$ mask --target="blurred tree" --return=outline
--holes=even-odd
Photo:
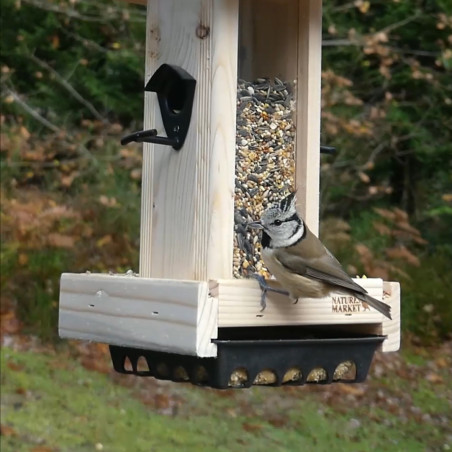
[[[81,119],[120,120],[126,124],[134,120],[140,120],[143,102],[143,80],[145,32],[145,9],[128,5],[124,2],[104,1],[76,1],[4,0],[2,4],[1,20],[2,30],[1,40],[2,68],[1,84],[4,101],[3,113],[7,121],[26,112],[35,114],[23,118],[32,130],[42,126],[51,130],[80,123]]]
[[[335,144],[340,151],[338,155],[326,161],[323,182],[324,207],[330,212],[346,216],[355,209],[362,209],[361,203],[395,204],[422,222],[432,215],[450,214],[452,209],[434,210],[448,205],[441,195],[451,191],[452,149],[452,4],[447,1],[429,1],[403,0],[387,2],[359,0],[345,4],[338,1],[326,1],[324,11],[324,27],[323,142]]]

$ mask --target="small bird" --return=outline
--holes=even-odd
[[[370,296],[365,289],[353,281],[336,258],[309,229],[296,210],[296,205],[295,191],[278,203],[266,210],[259,221],[248,223],[248,227],[262,229],[262,257],[268,269],[288,292],[270,288],[262,277],[257,277],[263,292],[261,304],[265,310],[265,292],[269,290],[287,294],[297,302],[299,297],[321,298],[336,290],[348,293],[366,303],[390,319],[390,306]]]

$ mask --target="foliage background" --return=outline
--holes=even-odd
[[[141,155],[136,146],[119,147],[119,139],[126,131],[141,129],[145,15],[144,8],[114,1],[57,0],[6,0],[2,1],[1,71],[1,116],[2,274],[1,278],[3,326],[9,331],[27,330],[48,339],[55,337],[59,276],[63,270],[122,271],[137,267]],[[452,5],[447,0],[341,1],[324,1],[324,33],[322,91],[322,142],[340,149],[336,156],[322,157],[322,237],[348,266],[348,271],[402,281],[403,292],[403,328],[424,342],[440,341],[450,333],[452,276],[452,63]]]
[[[451,327],[452,317],[452,3],[448,0],[384,0],[324,1],[324,31],[322,90],[322,143],[338,147],[338,155],[322,157],[321,236],[352,272],[402,281],[403,348],[397,353],[376,355],[366,383],[219,391],[113,373],[105,344],[56,340],[59,280],[62,271],[124,272],[138,266],[141,154],[138,146],[119,147],[120,136],[142,127],[145,9],[109,0],[2,0],[0,49],[1,127],[1,277],[0,332],[2,345],[0,382],[2,386],[0,437],[2,450],[42,452],[99,450],[124,451],[175,450],[286,450],[367,450],[434,451],[452,449]]]

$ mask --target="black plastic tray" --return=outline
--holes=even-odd
[[[249,387],[255,384],[270,386],[315,384],[330,384],[336,382],[358,383],[365,380],[375,351],[385,338],[385,336],[285,339],[244,340],[236,339],[224,339],[214,340],[218,348],[218,358],[206,358],[110,345],[110,350],[114,369],[120,373],[154,377],[158,379],[190,382],[197,385],[206,386],[220,389]],[[146,370],[142,370],[142,363],[146,364]]]

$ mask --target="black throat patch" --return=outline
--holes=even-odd
[[[271,238],[270,237],[264,230],[262,233],[262,235],[261,244],[263,248],[267,248],[270,247]]]

